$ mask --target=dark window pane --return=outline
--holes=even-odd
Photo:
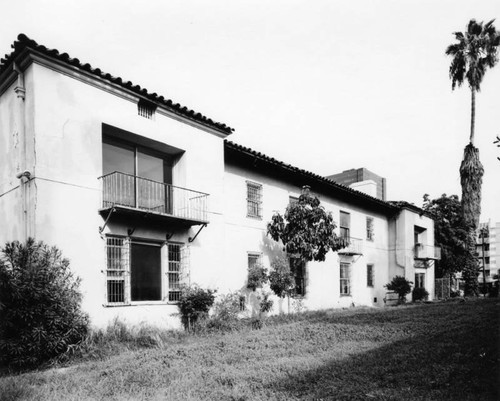
[[[125,146],[118,146],[114,144],[103,143],[103,174],[105,175],[116,171],[132,175],[136,174],[135,173],[135,167],[134,152],[133,148],[129,148]]]
[[[146,301],[161,300],[161,256],[160,247],[141,244],[132,244],[131,271],[131,301]]]

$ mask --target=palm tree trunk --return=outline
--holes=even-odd
[[[474,145],[475,117],[475,89],[471,89],[471,118],[470,137],[470,144]]]
[[[462,210],[464,221],[467,226],[469,231],[467,241],[468,255],[466,265],[463,269],[463,276],[466,283],[466,292],[468,296],[473,293],[477,295],[478,279],[478,262],[475,256],[475,246],[476,230],[479,225],[480,212],[481,208],[481,195],[482,177],[484,173],[483,167],[479,159],[479,150],[470,143],[464,148],[464,157],[460,167],[460,172],[462,191]]]

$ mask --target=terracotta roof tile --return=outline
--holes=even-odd
[[[124,80],[120,77],[114,77],[108,73],[104,73],[98,68],[94,68],[88,63],[82,64],[78,58],[72,58],[66,53],[60,53],[55,49],[50,49],[43,45],[39,44],[25,35],[21,33],[15,42],[10,46],[14,49],[10,54],[6,54],[0,61],[0,76],[10,68],[11,64],[25,49],[29,49],[37,51],[48,57],[53,58],[88,72],[102,79],[120,86],[161,105],[176,114],[181,115],[200,124],[208,126],[227,135],[232,133],[234,129],[222,123],[216,122],[209,118],[201,114],[182,106],[154,93],[150,93],[147,89]]]

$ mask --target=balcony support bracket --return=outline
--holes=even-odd
[[[197,233],[196,233],[194,237],[189,237],[188,240],[189,243],[192,243],[196,238],[202,230],[202,229],[206,227],[208,225],[205,223],[203,224],[202,224],[200,228]]]
[[[129,237],[132,236],[136,229],[136,227],[132,228],[128,228],[127,230],[127,233]]]
[[[174,233],[167,233],[166,236],[166,240],[168,241],[173,237]]]
[[[116,211],[115,207],[112,207],[110,210],[108,215],[105,220],[104,225],[99,227],[99,234],[103,234],[102,233],[107,225],[110,218],[112,214],[112,213]]]

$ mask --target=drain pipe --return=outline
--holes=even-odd
[[[21,147],[19,154],[20,166],[27,166],[27,144],[25,128],[25,96],[26,92],[24,78],[24,74],[15,61],[13,64],[13,69],[17,74],[17,84],[14,89],[17,96],[17,106],[15,114],[15,118],[17,127],[17,134],[20,139]],[[23,238],[26,242],[29,236],[28,212],[29,210],[29,181],[31,177],[31,173],[25,168],[20,167],[20,172],[15,176],[20,179],[21,189],[22,207],[21,216]]]

